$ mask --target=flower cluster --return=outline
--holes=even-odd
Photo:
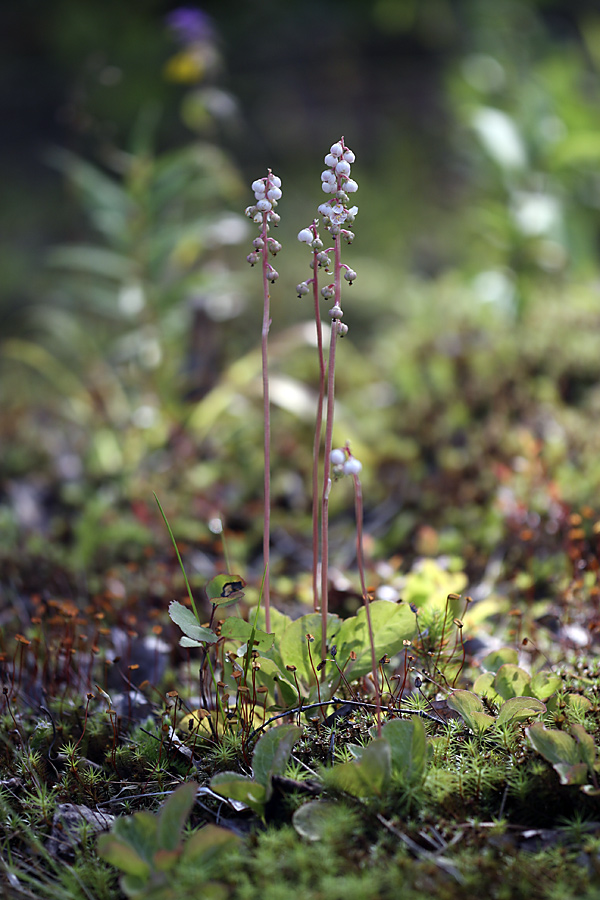
[[[350,177],[351,165],[355,160],[355,153],[345,146],[343,137],[332,145],[324,160],[327,167],[321,174],[322,189],[325,193],[333,195],[329,200],[319,206],[319,211],[323,217],[325,226],[333,236],[342,235],[348,243],[352,242],[354,235],[348,228],[342,227],[352,225],[358,212],[358,206],[349,207],[349,195],[357,191],[359,185]]]
[[[247,261],[253,266],[259,261],[261,256],[266,250],[274,256],[281,250],[281,244],[273,238],[267,235],[271,224],[276,227],[280,221],[280,216],[274,211],[282,195],[281,186],[281,179],[268,170],[268,175],[253,182],[252,187],[256,200],[255,204],[246,208],[245,215],[261,226],[261,234],[252,241],[253,249],[247,257]],[[279,277],[278,272],[267,262],[267,277],[272,283]]]
[[[332,449],[330,456],[330,461],[336,475],[358,475],[362,469],[362,463],[349,452],[349,447]]]

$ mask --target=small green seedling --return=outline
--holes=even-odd
[[[571,735],[556,729],[547,729],[539,722],[527,729],[527,736],[532,747],[550,763],[558,774],[562,785],[580,785],[583,792],[596,796],[600,795],[600,788],[597,776],[600,771],[600,764],[593,738],[580,723],[571,726]],[[592,779],[592,784],[588,784],[588,778]]]

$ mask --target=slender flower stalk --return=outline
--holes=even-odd
[[[253,182],[252,187],[257,202],[246,209],[246,213],[260,228],[260,234],[253,242],[253,250],[246,258],[252,267],[261,260],[263,287],[263,314],[261,338],[264,430],[264,508],[263,553],[264,572],[263,597],[266,630],[270,632],[270,523],[271,501],[270,468],[270,408],[268,354],[268,336],[271,322],[269,285],[275,282],[280,275],[269,262],[269,254],[275,256],[281,249],[281,244],[269,236],[270,224],[277,226],[280,220],[279,216],[274,210],[281,195],[281,180],[269,170],[266,177]]]
[[[376,654],[370,607],[370,599],[366,583],[364,559],[363,528],[363,507],[362,488],[359,476],[362,466],[359,460],[353,457],[348,446],[343,449],[334,449],[330,455],[335,475],[350,475],[353,479],[355,499],[356,533],[356,543],[357,561],[363,599],[365,608],[371,653],[372,674],[375,690],[375,701],[378,736],[381,737],[381,693],[379,685],[378,663]]]

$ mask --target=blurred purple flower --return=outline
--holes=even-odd
[[[197,42],[214,40],[214,29],[210,17],[199,9],[192,7],[179,7],[167,15],[166,21],[169,28],[180,43],[186,45]]]

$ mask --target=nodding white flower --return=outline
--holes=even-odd
[[[343,145],[339,142],[335,142],[330,148],[331,155],[337,158],[341,157],[344,151]]]
[[[348,210],[348,214],[354,217],[358,214],[358,208],[357,206],[353,206]]]
[[[314,236],[310,228],[304,228],[299,232],[297,237],[300,242],[305,242],[308,244],[312,244]]]
[[[330,153],[331,154],[327,154],[324,158],[325,165],[326,165],[332,168],[336,166],[338,161],[338,159]]]
[[[269,200],[265,199],[259,199],[256,205],[257,209],[262,212],[268,211],[272,209],[272,204]]]
[[[336,184],[335,182],[331,184],[327,182],[322,182],[322,188],[323,192],[328,193],[335,193],[336,189]]]
[[[352,164],[354,163],[356,158],[352,150],[346,149],[344,153],[343,154],[343,159],[347,161],[348,163]]]
[[[343,465],[343,470],[344,474],[353,475],[358,475],[362,469],[362,463],[357,459],[353,457],[347,459]]]
[[[318,207],[318,211],[322,216],[327,217],[328,217],[331,209],[331,207],[329,203],[323,203]]]
[[[258,212],[254,215],[253,220],[254,224],[262,224],[262,213]]]
[[[277,187],[272,187],[267,193],[267,198],[272,201],[276,201],[280,199],[282,195],[282,191]]]
[[[270,181],[275,187],[280,188],[281,188],[281,179],[277,176],[271,173],[270,176]]]
[[[336,184],[336,179],[335,174],[329,169],[327,169],[322,172],[321,177],[321,182],[327,182],[331,184]]]
[[[344,183],[344,190],[348,193],[352,193],[358,191],[358,186],[357,182],[352,179],[348,178]]]
[[[349,163],[344,160],[341,160],[336,164],[335,169],[336,174],[346,176],[350,174],[351,169]]]
[[[330,460],[332,465],[343,465],[346,459],[346,455],[343,449],[336,448],[332,450],[330,454]]]
[[[251,188],[255,193],[260,192],[265,193],[265,186],[263,180],[256,180],[252,183]]]

